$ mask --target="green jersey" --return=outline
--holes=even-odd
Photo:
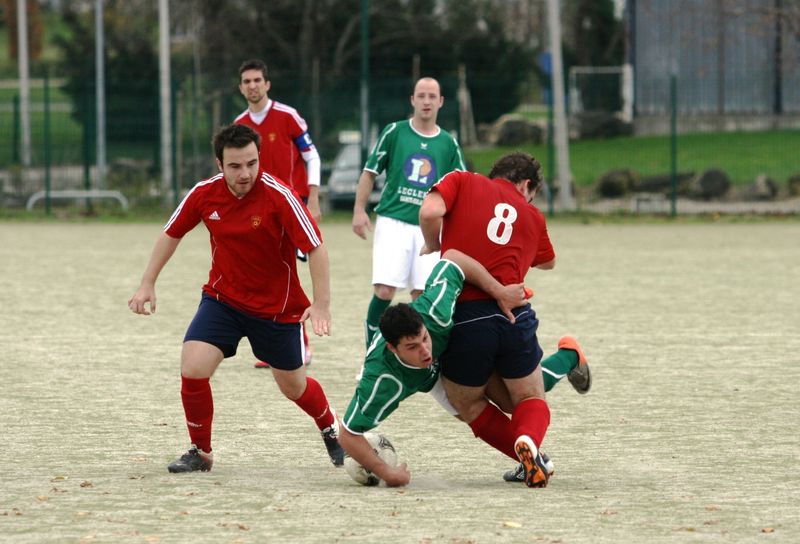
[[[380,215],[393,218],[414,225],[419,225],[419,209],[428,190],[444,175],[455,170],[466,170],[461,150],[455,139],[445,131],[441,130],[435,136],[425,136],[416,131],[409,120],[392,123],[384,128],[363,169],[377,175],[386,170],[386,180],[376,212]]]
[[[433,388],[439,376],[439,356],[446,349],[453,323],[453,315],[456,301],[464,285],[464,272],[450,260],[439,260],[428,278],[424,292],[411,305],[422,317],[423,322],[431,337],[434,362],[429,368],[416,368],[404,364],[399,357],[387,348],[384,338],[378,332],[368,349],[362,377],[343,419],[344,426],[353,433],[361,434],[374,428],[394,411],[404,399],[419,391],[428,392]]]

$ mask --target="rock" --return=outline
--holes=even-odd
[[[751,185],[750,185],[743,189],[742,196],[748,200],[771,200],[775,199],[778,193],[778,186],[776,182],[765,174],[759,174]]]
[[[633,189],[640,181],[640,177],[638,173],[629,169],[621,169],[607,172],[601,175],[597,182],[596,189],[597,194],[605,198],[615,198],[623,196]]]
[[[574,139],[588,139],[609,138],[621,136],[629,136],[633,134],[633,125],[624,121],[616,114],[604,111],[585,111],[570,117],[570,136]]]
[[[688,187],[688,196],[701,199],[708,200],[720,198],[726,195],[731,186],[731,181],[727,174],[723,171],[717,168],[713,168],[705,171],[691,180]]]
[[[543,143],[544,137],[544,129],[535,122],[518,115],[512,114],[502,116],[494,123],[490,132],[489,140],[493,145],[502,146],[514,146],[528,143],[537,144]]]
[[[672,178],[671,174],[659,174],[655,175],[645,176],[631,189],[636,192],[670,194],[672,190]],[[676,174],[677,194],[682,195],[686,195],[689,182],[695,177],[695,172],[680,172]]]
[[[800,195],[800,174],[794,174],[788,178],[787,182],[789,193],[789,195],[795,197]]]

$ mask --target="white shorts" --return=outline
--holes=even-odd
[[[439,252],[423,256],[418,255],[424,243],[420,227],[391,218],[380,216],[376,218],[373,242],[373,268],[372,283],[385,285],[401,289],[423,290],[428,276],[439,259]]]
[[[458,416],[458,412],[449,401],[443,386],[441,377],[440,375],[433,388],[428,392],[440,405],[447,413],[453,416]]]

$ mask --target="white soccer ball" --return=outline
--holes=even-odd
[[[391,466],[397,466],[397,455],[394,447],[387,437],[383,435],[375,433],[368,432],[363,434],[375,452],[383,461]],[[346,456],[344,460],[344,467],[348,475],[354,480],[360,484],[366,486],[377,486],[380,482],[380,478],[364,468],[363,466],[350,456]]]

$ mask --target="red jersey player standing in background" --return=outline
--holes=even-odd
[[[313,418],[320,430],[333,465],[342,465],[344,452],[338,443],[338,424],[321,385],[304,371],[301,323],[310,317],[316,335],[329,335],[331,322],[328,254],[316,224],[295,192],[259,168],[259,135],[247,126],[231,125],[220,130],[212,140],[220,174],[197,183],[180,203],[157,240],[140,285],[128,304],[133,313],[148,315],[156,310],[155,281],[185,235],[202,221],[210,233],[212,259],[208,282],[203,287],[200,305],[185,335],[181,357],[181,395],[192,445],[189,451],[168,465],[169,472],[209,471],[212,466],[211,430],[214,410],[210,379],[223,359],[234,356],[241,338],[248,337],[254,356],[272,362],[272,374],[282,393]],[[297,277],[295,247],[308,253],[314,303],[310,303]]]
[[[440,358],[444,386],[448,399],[476,436],[502,451],[513,450],[525,467],[525,483],[530,487],[545,487],[550,475],[539,451],[550,420],[550,412],[544,397],[544,387],[540,362],[542,354],[536,335],[538,320],[529,303],[512,310],[516,319],[513,324],[499,310],[497,304],[489,295],[473,285],[466,285],[457,301],[449,345]],[[543,214],[531,203],[542,182],[539,163],[527,154],[516,152],[500,158],[495,164],[488,178],[479,174],[458,171],[447,174],[430,190],[420,210],[420,224],[425,241],[424,251],[457,249],[479,262],[503,285],[523,283],[529,268],[552,269],[555,264],[555,254],[549,239]],[[510,419],[485,399],[487,382],[495,370],[506,385],[514,408]]]
[[[271,87],[267,65],[259,59],[252,59],[244,62],[239,68],[239,90],[248,103],[248,108],[235,119],[235,123],[248,126],[257,132],[261,138],[259,156],[261,169],[291,186],[305,202],[312,217],[318,222],[321,218],[321,211],[319,199],[321,160],[308,132],[306,122],[294,108],[268,98],[268,92]],[[311,360],[311,349],[304,329],[305,356],[304,363],[309,364]],[[269,364],[263,361],[258,361],[255,368],[268,368]],[[307,256],[298,249],[297,255],[300,260],[305,261]]]

